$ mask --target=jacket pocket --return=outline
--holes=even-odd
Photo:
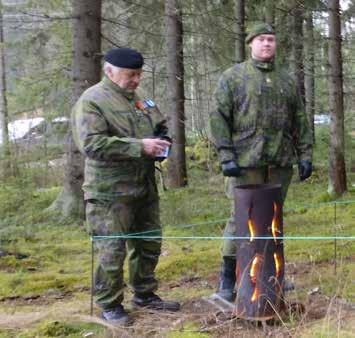
[[[104,181],[111,182],[109,181],[129,182],[136,181],[137,177],[137,164],[132,161],[109,162],[99,161],[90,161],[85,168],[85,178],[91,181],[103,182]]]

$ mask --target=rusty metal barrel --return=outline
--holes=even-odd
[[[237,263],[236,268],[237,294],[235,308],[235,316],[250,320],[266,320],[275,317],[276,312],[280,311],[283,305],[283,294],[284,270],[285,266],[284,259],[283,241],[279,237],[283,237],[283,227],[281,185],[265,184],[257,184],[253,185],[240,185],[235,188],[235,221],[237,225],[237,238]]]

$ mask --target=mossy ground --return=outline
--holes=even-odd
[[[22,179],[10,179],[0,187],[0,337],[80,337],[84,336],[99,337],[124,336],[99,322],[87,318],[90,309],[91,243],[81,222],[74,220],[62,220],[57,216],[44,211],[54,199],[60,188],[51,187],[49,179],[39,190],[35,180],[31,179],[32,172]],[[212,237],[220,237],[229,211],[229,203],[225,197],[223,177],[214,171],[202,155],[195,154],[191,161],[188,187],[175,190],[161,191],[161,220],[164,227],[164,235],[170,239],[164,239],[162,255],[156,272],[161,284],[160,295],[179,299],[183,304],[211,293],[215,288],[219,266],[221,240]],[[354,236],[355,222],[355,203],[339,203],[355,199],[355,173],[348,172],[349,191],[335,205],[327,194],[327,174],[324,164],[324,141],[321,137],[321,142],[317,145],[315,157],[315,172],[308,181],[300,183],[295,172],[294,181],[290,188],[284,209],[284,230],[286,236]],[[313,289],[328,299],[336,298],[355,303],[355,240],[339,240],[335,243],[333,239],[320,240],[286,240],[284,244],[288,275],[299,287],[290,297],[303,302],[309,301],[309,291]],[[332,319],[325,315],[306,324],[290,320],[282,325],[292,335],[306,337],[321,337],[331,331],[347,338],[354,328],[346,315],[340,326],[334,328]],[[194,320],[190,311],[185,311],[172,322],[167,317],[164,330],[150,328],[148,336],[157,337],[201,337],[218,336],[215,331],[201,330],[201,322]],[[146,332],[136,329],[134,334],[125,333],[127,337],[144,336]],[[146,318],[138,313],[141,324],[144,320],[159,321],[161,317]],[[263,335],[263,330],[252,331],[253,336]],[[201,151],[198,146],[192,153]],[[205,237],[196,241],[195,236]],[[171,238],[184,236],[184,239]]]

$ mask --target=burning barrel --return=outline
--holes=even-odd
[[[235,309],[237,317],[252,320],[265,320],[273,318],[283,305],[283,297],[284,265],[283,242],[278,238],[283,236],[281,185],[262,184],[258,185],[243,185],[235,187],[235,219],[237,226],[237,236],[242,238],[237,240],[237,263],[236,267],[237,295]]]

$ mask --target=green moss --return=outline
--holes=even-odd
[[[26,331],[17,336],[19,338],[31,338],[36,337],[40,338],[55,337],[59,337],[76,338],[81,337],[85,335],[85,333],[91,332],[93,337],[98,337],[103,334],[103,330],[96,325],[92,324],[78,323],[72,323],[56,321],[44,321],[32,329]]]
[[[0,270],[13,270],[19,267],[19,263],[17,259],[13,256],[6,256],[0,258]]]
[[[192,277],[196,276],[203,277],[207,276],[212,271],[216,269],[219,263],[219,245],[215,242],[194,242],[179,241],[168,245],[164,256],[160,258],[159,264],[157,268],[157,274],[160,279],[168,281],[180,279],[182,277]]]
[[[12,234],[8,234],[7,239],[12,238],[16,234],[16,241],[11,240],[5,246],[7,251],[13,253],[21,252],[27,254],[27,258],[19,260],[13,255],[0,258],[0,267],[2,271],[0,275],[0,297],[43,294],[49,289],[53,289],[63,291],[81,287],[88,287],[89,283],[90,269],[90,242],[88,237],[82,229],[72,224],[71,226],[63,225],[59,227],[52,225],[33,225],[30,239],[21,237],[18,233],[19,228],[15,227]]]
[[[211,171],[212,172],[217,172],[219,165],[217,158],[217,155],[214,148],[211,144],[207,139],[197,139],[193,144],[189,145],[185,148],[186,158],[189,160],[188,163],[189,168],[198,168]]]
[[[68,291],[72,290],[76,287],[89,286],[89,281],[88,276],[82,276],[78,274],[64,274],[56,272],[51,272],[29,273],[25,271],[21,271],[14,273],[2,273],[0,277],[1,288],[0,289],[0,298],[20,296],[44,295],[49,290]]]

